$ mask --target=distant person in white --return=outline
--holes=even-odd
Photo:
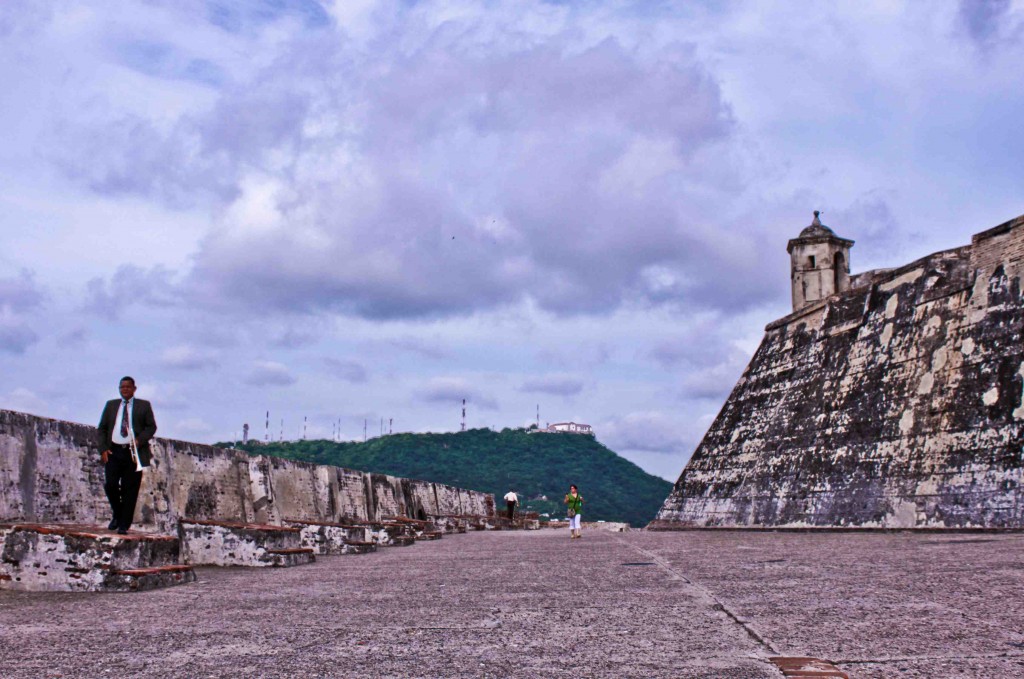
[[[507,515],[509,522],[513,521],[515,509],[518,502],[517,494],[512,489],[504,496],[507,506]]]

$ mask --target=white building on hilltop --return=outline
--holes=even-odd
[[[586,434],[593,435],[593,429],[591,425],[572,422],[559,423],[549,424],[547,428],[547,432]]]

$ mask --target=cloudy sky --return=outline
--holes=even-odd
[[[757,346],[765,324],[789,311],[787,240],[809,223],[814,208],[842,236],[854,239],[853,270],[895,265],[969,241],[971,234],[1024,213],[1024,4],[1020,0],[945,2],[616,2],[283,0],[3,1],[0,20],[0,407],[93,424],[123,373],[136,376],[140,396],[153,400],[161,435],[205,442],[230,439],[248,422],[261,439],[268,408],[274,437],[296,438],[307,415],[310,437],[362,438],[364,419],[372,436],[386,417],[397,431],[455,431],[465,397],[468,426],[522,426],[535,420],[590,422],[603,442],[651,472],[674,480]]]

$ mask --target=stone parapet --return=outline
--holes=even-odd
[[[425,481],[420,481],[264,456],[251,456],[243,451],[160,438],[152,440],[153,464],[145,473],[134,524],[149,531],[174,532],[180,518],[280,525],[284,518],[325,523],[377,522],[386,516],[400,516],[423,520],[442,514],[471,516],[483,521],[495,511],[493,495]],[[110,518],[104,488],[95,427],[0,409],[0,522],[56,522],[78,524],[105,524]]]

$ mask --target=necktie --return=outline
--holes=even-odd
[[[120,430],[120,435],[125,438],[127,438],[129,434],[129,421],[128,402],[124,400],[123,405],[122,420]]]

